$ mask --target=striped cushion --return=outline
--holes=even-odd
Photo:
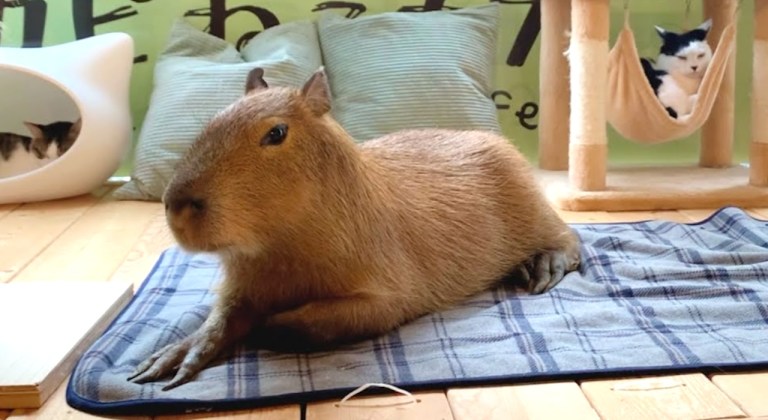
[[[323,64],[315,23],[308,21],[297,21],[276,26],[257,35],[243,48],[242,55],[229,43],[200,30],[179,19],[173,26],[167,45],[155,65],[154,86],[148,110],[139,136],[131,181],[116,190],[113,195],[119,199],[159,200],[177,162],[196,138],[204,125],[216,112],[229,105],[243,94],[247,73],[258,65],[265,69],[265,79],[269,85],[300,86]]]
[[[495,104],[491,99],[498,21],[498,3],[449,11],[436,11],[420,13],[392,12],[351,19],[327,12],[319,18],[318,27],[323,56],[333,96],[333,116],[360,142],[400,129],[436,127],[440,128],[500,130]]]

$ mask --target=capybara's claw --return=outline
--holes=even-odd
[[[541,294],[551,289],[563,279],[566,273],[571,271],[578,265],[578,261],[573,260],[578,256],[563,250],[551,250],[541,252],[535,255],[523,266],[522,271],[527,273],[528,285],[529,292],[533,294]]]
[[[179,343],[170,344],[157,351],[139,365],[137,367],[133,374],[127,378],[130,381],[140,384],[158,380],[170,374],[184,357],[188,348],[186,340]]]

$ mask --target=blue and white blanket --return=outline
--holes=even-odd
[[[163,382],[140,385],[125,381],[136,365],[159,347],[188,335],[204,321],[214,297],[212,289],[221,274],[218,261],[210,256],[186,254],[177,248],[166,250],[128,307],[82,357],[71,376],[66,399],[75,408],[96,413],[157,413],[246,407],[342,396],[360,385],[372,382],[390,383],[410,390],[433,387],[603,375],[608,373],[722,369],[768,365],[768,223],[750,217],[738,208],[724,208],[706,221],[692,225],[657,221],[617,224],[572,224],[582,238],[584,255],[581,273],[570,273],[553,291],[533,297],[504,286],[475,297],[461,306],[425,316],[385,336],[333,351],[302,355],[276,353],[241,347],[198,375],[192,382],[166,392],[160,390]]]

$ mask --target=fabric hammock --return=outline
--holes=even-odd
[[[609,54],[608,65],[607,119],[617,132],[626,138],[643,143],[661,143],[691,135],[705,123],[709,116],[735,45],[736,37],[734,21],[730,22],[723,31],[701,83],[698,93],[699,97],[690,114],[675,119],[670,116],[655,94],[643,71],[637,50],[633,33],[629,25],[628,13],[626,14],[623,28]]]

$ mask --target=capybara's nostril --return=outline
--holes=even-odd
[[[169,198],[166,203],[166,211],[169,211],[174,214],[178,214],[187,209],[191,210],[191,212],[195,214],[203,212],[206,207],[205,200],[201,198],[186,196]]]
[[[189,204],[192,209],[197,212],[201,212],[205,210],[206,206],[205,207],[205,202],[203,199],[195,198],[190,198],[190,202]]]

